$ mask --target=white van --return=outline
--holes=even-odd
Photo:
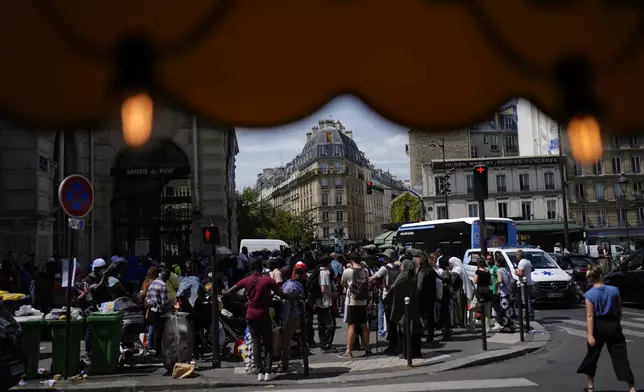
[[[240,252],[243,247],[246,247],[250,253],[267,249],[271,251],[276,250],[281,250],[288,246],[287,242],[277,239],[242,239],[240,243]]]
[[[571,276],[559,267],[557,263],[544,251],[540,249],[530,248],[488,248],[488,252],[492,252],[496,258],[499,254],[503,256],[515,279],[519,280],[516,273],[519,260],[517,260],[516,255],[517,250],[522,249],[524,252],[524,257],[532,262],[533,270],[531,276],[533,282],[532,291],[532,296],[533,302],[558,302],[572,304],[575,299],[575,286]],[[472,254],[480,254],[481,249],[469,249],[465,254],[463,262],[468,276],[472,281],[477,269],[476,260],[472,260]]]

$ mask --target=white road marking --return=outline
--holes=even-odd
[[[494,379],[430,382],[401,384],[379,385],[357,386],[352,387],[344,386],[333,388],[325,388],[315,389],[315,392],[389,392],[393,391],[400,392],[446,391],[480,389],[516,388],[521,387],[535,387],[539,385],[524,378],[511,378],[507,379]],[[310,392],[312,389],[289,389],[288,392]],[[265,391],[265,389],[258,389],[255,391]]]
[[[577,329],[565,327],[561,326],[560,328],[569,334],[575,336],[580,337],[586,339],[587,337],[587,333],[588,332]],[[626,342],[633,342],[630,340],[626,340]]]
[[[644,314],[644,313],[639,312],[641,313],[626,311],[622,310],[622,313],[625,314],[639,316],[643,316]]]
[[[644,338],[644,332],[635,331],[626,329],[622,329],[623,334],[625,335],[636,336],[634,337]],[[587,325],[585,321],[573,320],[561,320],[562,322],[575,325],[586,327],[586,325]]]

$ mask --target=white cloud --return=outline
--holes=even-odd
[[[240,152],[237,156],[236,165],[236,183],[238,189],[255,184],[258,173],[264,168],[279,166],[289,161],[300,152],[306,141],[306,132],[321,119],[330,118],[340,120],[346,128],[354,132],[354,141],[376,167],[389,171],[400,179],[409,179],[409,161],[404,147],[408,142],[407,129],[382,118],[356,98],[347,96],[335,99],[314,114],[300,121],[280,127],[269,128],[260,130],[237,128],[237,135]]]

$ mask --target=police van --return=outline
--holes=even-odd
[[[488,248],[488,252],[493,254],[496,260],[497,257],[503,257],[511,271],[513,278],[518,280],[517,269],[519,261],[516,256],[516,252],[520,249],[524,251],[524,258],[528,259],[532,265],[532,270],[531,277],[533,282],[532,289],[532,295],[533,303],[558,303],[571,304],[575,303],[576,296],[575,285],[573,279],[567,272],[560,268],[556,262],[544,250],[533,248],[527,248],[511,247],[509,248]],[[468,249],[465,254],[463,262],[468,276],[472,281],[477,269],[477,261],[481,253],[481,249]]]

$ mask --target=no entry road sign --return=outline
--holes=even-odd
[[[94,199],[94,191],[92,185],[83,175],[74,174],[65,178],[59,186],[58,194],[61,205],[66,214],[72,218],[77,218],[77,219],[85,217],[92,210]]]

